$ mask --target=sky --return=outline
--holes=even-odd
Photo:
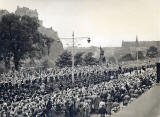
[[[91,42],[89,45],[85,39],[77,38],[76,43],[86,47],[91,46],[114,47],[121,46],[122,40],[127,41],[136,41],[136,34],[141,42],[142,41],[160,40],[160,10],[160,0],[0,0],[0,8],[5,9],[11,12],[14,12],[18,6],[23,7],[23,6],[27,7],[31,9],[37,9],[40,19],[43,20],[43,25],[47,27],[51,27],[56,31],[57,31],[60,38],[68,38],[72,37],[72,33],[74,32],[76,37],[91,37]],[[66,40],[68,41],[63,41],[66,46],[71,44],[71,40]]]

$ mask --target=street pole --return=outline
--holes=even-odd
[[[137,75],[138,73],[138,47],[136,48],[137,52]]]
[[[137,59],[137,76],[138,74],[138,49],[139,51],[138,47],[139,49],[138,38],[136,34],[136,43],[135,41],[136,45],[136,49]]]
[[[74,33],[73,31],[72,38],[72,84],[74,84]]]
[[[87,42],[88,41],[89,44],[91,40],[90,41],[90,37],[75,37],[74,33],[73,31],[72,38],[60,38],[63,39],[72,39],[72,84],[76,83],[75,82],[74,75],[74,60],[75,62],[74,57],[74,51],[75,47],[74,49],[75,43],[75,39],[82,38],[83,39],[84,38],[88,38]]]

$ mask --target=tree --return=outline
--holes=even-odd
[[[147,50],[147,52],[146,56],[152,58],[159,56],[158,55],[158,49],[156,47],[152,46]]]
[[[93,57],[93,53],[92,52],[88,52],[84,57],[84,64],[87,65],[96,65],[98,63],[97,59]]]
[[[83,56],[84,52],[79,52],[77,53],[76,53],[74,57],[75,61],[75,63],[73,64],[78,65],[82,65],[83,63]]]
[[[47,54],[49,55],[50,54],[50,50],[51,44],[55,41],[53,39],[46,36],[43,37],[46,39],[45,44],[47,47]]]
[[[0,23],[0,56],[2,57],[6,67],[9,68],[10,68],[10,62],[13,58],[13,62],[16,70],[18,70],[18,69],[20,65],[20,61],[26,58],[26,57],[30,57],[31,58],[36,57],[40,58],[41,56],[45,54],[44,47],[47,45],[45,44],[48,38],[44,37],[38,30],[39,24],[39,22],[37,18],[32,18],[28,16],[18,16],[14,14],[8,14],[3,16],[2,15],[2,19]]]
[[[111,57],[108,59],[109,63],[116,63],[116,61],[115,57]]]
[[[130,54],[127,54],[121,57],[120,60],[121,61],[130,61],[135,59],[133,58],[132,54],[128,53]]]
[[[72,56],[71,52],[67,51],[64,51],[59,57],[56,62],[56,65],[59,67],[65,67],[66,66],[71,67],[72,63],[71,56],[72,58]]]
[[[145,58],[143,52],[142,51],[138,51],[138,59],[144,59]],[[136,57],[137,59],[137,55],[136,53]]]
[[[104,56],[102,59],[102,63],[106,63],[106,58]]]

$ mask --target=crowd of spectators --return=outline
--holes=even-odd
[[[131,101],[138,97],[148,89],[151,88],[155,81],[156,72],[155,67],[155,61],[153,61],[148,64],[144,63],[146,62],[140,63],[138,67],[133,65],[128,65],[127,67],[121,66],[117,67],[101,66],[87,66],[79,67],[75,69],[75,82],[76,83],[72,84],[71,72],[71,68],[55,69],[40,70],[40,71],[34,69],[21,70],[18,72],[11,72],[5,73],[1,75],[0,92],[0,116],[3,117],[90,117],[91,114],[101,114],[102,117],[106,114],[110,115],[113,112],[118,112],[121,104],[125,106]],[[137,73],[134,71],[138,70]]]

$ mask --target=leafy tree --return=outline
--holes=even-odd
[[[83,56],[84,52],[79,52],[77,53],[76,53],[74,57],[75,61],[75,63],[73,64],[78,65],[82,65],[83,63]]]
[[[51,44],[55,41],[53,39],[46,36],[43,37],[46,39],[45,44],[47,47],[47,54],[49,55],[50,54],[50,50]]]
[[[144,59],[145,58],[143,52],[142,51],[138,51],[138,59]],[[136,57],[137,59],[137,55],[136,53]]]
[[[159,56],[158,55],[158,49],[156,47],[152,46],[147,50],[147,52],[146,56],[152,58]]]
[[[121,61],[127,61],[134,60],[133,56],[131,55],[133,54],[128,53],[130,54],[127,54],[121,57],[120,60]]]
[[[84,57],[84,64],[87,65],[96,65],[98,63],[97,59],[93,57],[93,53],[92,52],[88,52]]]
[[[48,38],[44,37],[38,30],[39,24],[39,22],[37,18],[32,18],[28,16],[18,16],[14,14],[8,14],[3,16],[2,15],[2,19],[0,23],[0,55],[5,63],[6,68],[10,68],[10,62],[13,58],[13,62],[16,70],[18,70],[18,69],[20,65],[20,61],[26,58],[26,57],[30,57],[31,58],[36,57],[40,58],[41,56],[45,54],[44,47],[47,45],[45,44]]]
[[[76,53],[74,57],[75,62],[74,60],[74,62],[75,66],[80,65],[94,65],[98,63],[97,59],[93,57],[93,53],[91,52],[87,53],[84,57],[83,59],[83,56],[84,52],[78,52],[80,53]],[[72,65],[72,56],[71,52],[67,51],[64,51],[59,57],[56,62],[56,65],[59,67],[64,67],[66,66],[71,67]]]
[[[106,58],[104,56],[102,59],[103,64],[104,63],[106,63]]]
[[[71,52],[67,51],[64,51],[59,57],[56,62],[56,65],[59,67],[65,67],[66,66],[71,67],[72,63],[72,59],[71,61],[72,56]]]
[[[115,57],[110,57],[108,60],[109,63],[116,63],[116,61]]]
[[[99,58],[99,64],[105,64],[106,62],[106,58],[104,56],[101,58]]]

